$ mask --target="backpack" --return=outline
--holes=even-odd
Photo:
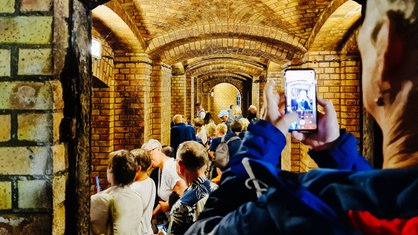
[[[224,140],[225,136],[226,135],[224,135],[221,140],[221,141],[217,147],[216,148],[215,153],[215,157],[213,161],[213,163],[216,167],[223,168],[226,166],[229,161],[230,156],[229,155],[229,148],[228,146],[229,142],[233,141],[234,140],[241,139],[237,136],[234,136],[232,137],[227,141]]]

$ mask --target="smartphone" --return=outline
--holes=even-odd
[[[317,117],[317,83],[316,74],[314,69],[286,69],[284,73],[285,81],[286,112],[289,113],[296,112],[298,115],[298,120],[292,123],[289,128],[289,131],[313,132],[317,131],[318,122]]]
[[[95,179],[97,192],[100,192],[101,190],[100,181],[99,180],[99,176],[95,176]]]

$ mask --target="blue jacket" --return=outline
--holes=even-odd
[[[338,145],[330,151],[310,152],[311,156],[315,159],[320,167],[307,173],[293,173],[281,171],[275,167],[280,159],[280,154],[286,143],[284,135],[270,124],[264,121],[259,121],[254,125],[250,124],[247,135],[243,142],[240,152],[230,160],[230,168],[224,172],[219,189],[213,192],[207,202],[204,210],[197,221],[190,227],[186,234],[322,234],[361,234],[366,231],[379,231],[385,222],[398,221],[409,221],[413,219],[418,219],[418,169],[414,168],[405,169],[373,170],[367,162],[358,152],[355,137],[348,133],[342,134],[338,141]],[[364,217],[364,211],[381,223],[368,223],[369,216]],[[416,233],[412,234],[418,234],[418,226],[412,226]],[[320,155],[327,159],[320,159]]]
[[[187,141],[191,140],[196,141],[196,136],[195,131],[193,126],[184,123],[180,123],[175,125],[171,128],[170,143],[170,145],[173,149],[174,154],[176,154],[177,149],[180,144],[186,141]]]

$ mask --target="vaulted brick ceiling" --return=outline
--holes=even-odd
[[[265,76],[266,69],[272,63],[279,66],[291,62],[298,62],[307,51],[338,51],[348,38],[358,28],[361,11],[361,5],[355,1],[335,0],[210,0],[111,0],[105,4],[97,7],[93,11],[93,27],[106,39],[113,49],[122,49],[132,52],[147,53],[154,59],[159,59],[164,63],[174,67],[176,71],[186,71],[193,76],[204,80],[219,76],[230,76],[240,79],[251,79]]]

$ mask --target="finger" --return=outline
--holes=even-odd
[[[275,86],[275,82],[274,81],[270,81],[267,87],[266,98],[267,98],[267,102],[266,102],[268,107],[272,107],[271,106],[270,102],[274,102],[278,97],[276,96],[278,95],[273,92]]]
[[[317,103],[325,109],[327,109],[330,104],[333,104],[328,100],[324,99],[320,97],[317,97]]]
[[[266,99],[267,98],[269,98],[267,97],[273,94],[274,82],[275,81],[270,81],[265,88]]]
[[[274,81],[269,81],[271,82],[268,82],[264,88],[263,93],[263,98],[264,102],[263,106],[265,107],[269,106],[267,104],[269,96],[272,94],[273,94]]]
[[[297,140],[301,141],[301,142],[306,139],[305,134],[300,132],[294,131],[291,132],[292,137],[296,139]]]
[[[280,91],[279,94],[279,103],[278,101],[279,105],[279,108],[280,110],[285,109],[286,104],[285,103],[285,98],[284,98],[285,96],[283,91]]]
[[[291,112],[293,113],[288,113],[284,115],[283,115],[282,119],[283,117],[284,122],[287,122],[285,123],[289,125],[293,122],[298,121],[299,118],[297,113],[295,112]]]
[[[278,128],[284,134],[288,133],[289,127],[291,123],[296,121],[298,120],[298,116],[297,113],[288,113],[283,116],[278,124],[279,125]]]
[[[266,118],[266,117],[268,110],[268,100],[267,98],[268,90],[270,86],[270,82],[264,87],[263,94],[263,105],[260,111],[260,115],[261,119],[265,120]]]
[[[323,107],[323,112],[324,110],[325,114],[335,114],[336,116],[336,113],[332,102],[329,100],[324,99],[320,97],[317,97],[317,101],[319,105]]]

